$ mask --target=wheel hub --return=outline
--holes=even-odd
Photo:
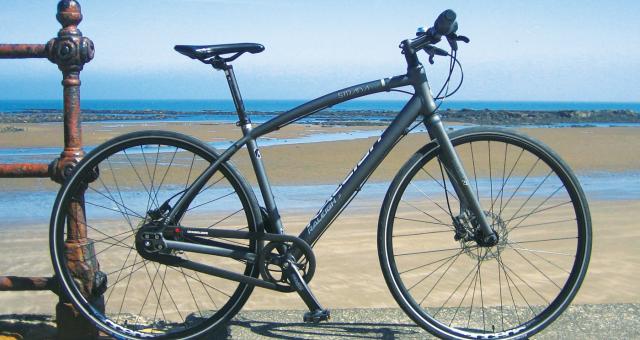
[[[508,242],[508,235],[509,233],[506,224],[499,215],[488,211],[483,211],[491,227],[494,231],[498,239],[494,245],[484,245],[478,242],[478,238],[482,236],[476,233],[475,237],[467,237],[459,239],[462,251],[474,260],[484,261],[497,258],[506,246]]]

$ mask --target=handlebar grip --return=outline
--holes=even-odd
[[[438,16],[434,23],[433,27],[436,33],[441,34],[439,35],[445,36],[455,32],[457,29],[456,17],[456,13],[451,9],[447,9]]]

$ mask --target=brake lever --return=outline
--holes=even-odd
[[[444,56],[448,56],[449,54],[447,51],[431,45],[429,45],[424,48],[424,51],[429,55],[429,59],[428,59],[430,64],[434,64],[434,57],[435,55]]]
[[[460,35],[456,35],[455,33],[452,33],[446,36],[447,40],[453,51],[457,51],[458,50],[458,46],[457,41],[461,41],[465,43],[469,43],[470,39],[468,37]]]

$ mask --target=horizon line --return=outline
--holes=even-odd
[[[448,99],[443,102],[486,102],[515,103],[519,102],[536,103],[608,103],[631,104],[640,104],[640,101],[624,101],[588,100],[511,100],[473,99]],[[177,98],[106,98],[82,98],[81,101],[227,101],[232,102],[232,98],[185,98],[181,99]],[[244,101],[310,101],[314,99],[302,98],[272,99],[262,98],[243,98]],[[12,99],[0,98],[0,101],[58,101],[62,102],[63,98],[43,98]],[[357,101],[388,102],[397,102],[408,101],[408,99],[376,99],[356,98],[343,103]]]

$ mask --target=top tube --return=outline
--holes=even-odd
[[[411,85],[409,77],[405,75],[390,77],[356,85],[336,91],[313,100],[292,109],[275,117],[251,130],[250,134],[251,138],[256,139],[275,130],[279,129],[296,121],[331,106],[353,99],[385,91],[389,91],[393,88],[401,87]]]

